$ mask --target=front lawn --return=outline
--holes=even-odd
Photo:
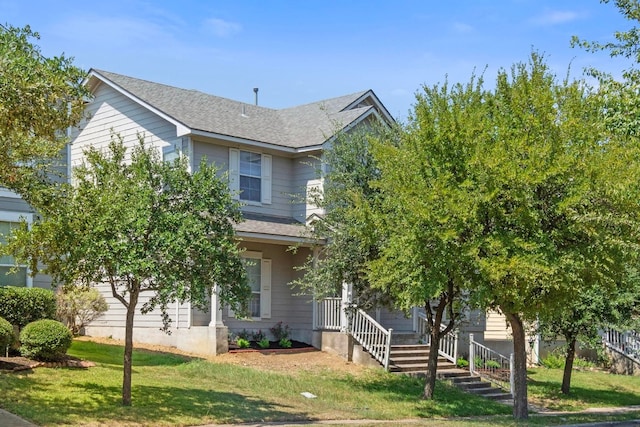
[[[75,340],[69,355],[97,362],[97,366],[87,369],[57,368],[38,368],[32,371],[0,374],[0,388],[3,392],[0,406],[40,425],[79,425],[102,424],[113,426],[143,425],[162,426],[289,420],[330,419],[393,419],[446,417],[480,415],[511,414],[509,407],[465,394],[445,384],[438,384],[436,401],[419,400],[423,385],[421,380],[386,373],[381,370],[366,370],[363,374],[353,375],[329,371],[267,372],[247,367],[189,358],[177,355],[139,350],[134,351],[133,370],[132,408],[120,406],[122,374],[122,347]],[[310,400],[300,394],[306,391],[318,396]]]
[[[560,386],[562,382],[563,370],[559,369],[536,368],[528,371],[528,384],[529,400],[540,405],[552,410],[565,411],[574,411],[597,407],[614,407],[640,405],[640,377],[636,376],[615,375],[599,371],[573,371],[569,395],[563,395],[560,391]]]
[[[484,426],[514,426],[510,407],[463,393],[443,383],[437,383],[435,401],[419,400],[423,385],[422,380],[385,373],[381,370],[364,370],[360,373],[348,373],[325,369],[298,369],[287,372],[270,372],[249,367],[145,350],[134,350],[133,385],[133,407],[120,406],[122,374],[122,346],[75,340],[69,355],[97,362],[97,366],[88,369],[66,368],[37,368],[31,371],[0,373],[1,407],[43,426],[77,426],[98,425],[121,426],[176,426],[227,423],[296,420],[395,420],[392,425],[419,425]],[[565,397],[559,395],[562,371],[539,368],[529,371],[531,400],[559,409],[575,410],[584,408],[640,404],[640,378],[617,376],[592,372],[574,372],[573,395]],[[639,418],[640,413],[611,416],[582,414],[547,417],[532,416],[527,425],[553,425],[584,422]],[[317,398],[309,399],[300,394],[305,391],[314,394]]]

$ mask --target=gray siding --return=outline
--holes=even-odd
[[[300,274],[292,268],[296,265],[301,265],[309,254],[307,248],[301,248],[296,254],[292,254],[286,246],[251,243],[243,245],[247,250],[261,252],[263,258],[272,259],[271,296],[271,318],[258,320],[241,320],[227,317],[227,309],[223,310],[223,321],[233,333],[244,329],[251,330],[261,330],[267,334],[270,328],[280,321],[289,326],[292,330],[293,339],[310,342],[312,326],[312,312],[311,297],[307,295],[293,295],[297,292],[288,284]]]
[[[109,306],[108,311],[92,322],[91,326],[125,327],[126,309],[112,294],[110,285],[107,283],[100,283],[95,286],[105,298]],[[151,293],[143,293],[139,299],[134,320],[134,326],[140,328],[154,328],[158,329],[162,327],[162,320],[160,310],[155,310],[144,315],[140,311],[141,307],[149,300],[152,295]],[[170,304],[167,311],[172,321],[171,327],[187,327],[189,322],[188,318],[189,314],[188,305],[183,305],[177,308],[177,304]]]
[[[176,130],[175,126],[106,85],[102,84],[97,88],[93,101],[88,105],[87,112],[89,119],[81,124],[79,129],[74,132],[74,138],[71,148],[71,165],[78,165],[83,157],[83,149],[92,146],[98,149],[106,149],[114,133],[121,136],[128,147],[136,145],[138,141],[137,134],[144,134],[146,143],[159,147],[165,146],[176,138]]]

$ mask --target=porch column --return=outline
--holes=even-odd
[[[222,310],[220,304],[220,300],[218,294],[219,289],[218,285],[215,285],[212,291],[211,298],[211,307],[210,311],[211,315],[211,319],[208,327],[216,328],[214,327],[220,327],[224,326],[222,319]]]
[[[341,305],[340,316],[340,324],[341,332],[347,332],[348,328],[348,321],[347,310],[350,306],[353,300],[353,286],[349,283],[343,282],[342,287]]]
[[[412,308],[412,317],[413,327],[413,331],[417,333],[418,332],[419,324],[418,325],[419,318],[418,320],[419,312],[419,307],[416,306]]]
[[[312,328],[314,331],[318,329],[318,306],[316,296],[316,292],[314,289],[313,293],[312,304]],[[319,253],[319,248],[314,246],[313,251],[313,269],[316,269]]]

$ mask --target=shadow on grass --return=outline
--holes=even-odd
[[[367,392],[380,395],[387,399],[397,401],[414,402],[417,415],[422,418],[443,417],[461,417],[512,414],[512,407],[467,393],[465,393],[445,382],[437,381],[433,400],[422,400],[425,383],[423,379],[381,372],[365,377],[348,377],[343,380],[355,389],[361,389]]]
[[[145,425],[164,425],[169,424],[184,425],[203,424],[208,422],[225,423],[261,421],[273,421],[297,419],[308,419],[305,413],[288,413],[282,410],[288,406],[274,404],[259,398],[247,397],[234,393],[188,388],[162,386],[134,385],[132,392],[132,407],[121,406],[121,388],[117,386],[106,386],[93,382],[77,382],[69,384],[79,390],[84,397],[80,399],[68,394],[47,394],[39,398],[31,393],[23,397],[18,406],[13,408],[17,413],[32,419],[36,423],[46,425],[83,425],[87,424],[118,425],[140,424]],[[20,381],[27,381],[29,389],[46,389],[46,382],[24,377]],[[25,413],[27,406],[30,413]]]
[[[529,377],[528,384],[530,390],[534,391],[537,396],[555,401],[552,407],[554,409],[575,409],[576,405],[583,404],[594,407],[614,407],[638,405],[640,402],[640,396],[635,392],[617,390],[610,387],[602,389],[581,387],[573,384],[570,389],[570,393],[567,395],[561,393],[561,384],[556,381],[545,381],[533,379]]]

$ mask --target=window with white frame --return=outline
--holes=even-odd
[[[244,260],[248,283],[251,289],[251,295],[248,307],[248,316],[252,319],[266,319],[271,318],[271,260],[262,258],[262,252],[247,251],[242,254]],[[235,314],[230,307],[228,311],[230,317],[234,317]]]
[[[17,265],[14,257],[5,255],[0,257],[0,286],[32,287],[32,279],[28,273],[28,269],[26,265]],[[23,215],[11,212],[0,212],[0,245],[6,244],[8,236],[10,235],[12,230],[18,227],[22,218],[30,222],[32,218],[30,214]]]
[[[272,156],[256,152],[242,150],[231,148],[229,152],[229,174],[230,188],[235,197],[239,197],[239,199],[250,203],[271,204],[271,168]]]

